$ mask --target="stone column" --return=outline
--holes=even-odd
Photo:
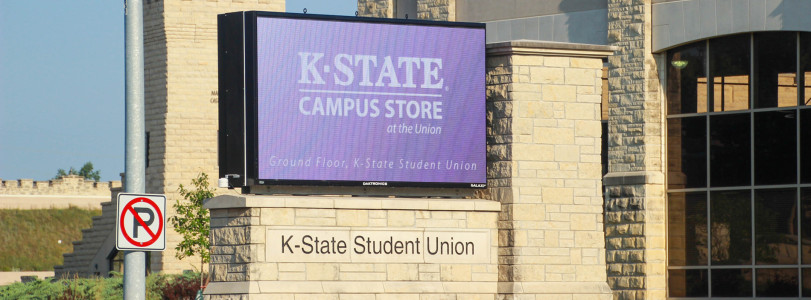
[[[389,18],[393,18],[394,14],[394,0],[358,0],[358,15],[364,17]]]
[[[499,219],[499,299],[548,299],[556,297],[582,299],[611,299],[611,292],[606,283],[601,182],[601,134],[600,109],[603,59],[612,53],[612,47],[592,45],[551,43],[535,41],[512,41],[487,45],[488,171],[490,197],[503,203]]]
[[[422,19],[440,21],[454,21],[456,20],[455,16],[456,0],[417,0],[417,18]]]
[[[617,299],[666,299],[666,248],[663,150],[663,100],[660,93],[656,56],[651,53],[651,0],[608,0],[608,41],[619,50],[609,58],[610,113],[609,120],[609,172],[605,178],[606,191],[605,210],[608,275],[608,282]]]

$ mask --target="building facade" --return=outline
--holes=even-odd
[[[811,297],[811,271],[804,268],[807,254],[803,229],[807,227],[808,176],[811,172],[809,133],[806,87],[808,42],[811,22],[800,16],[811,9],[808,1],[695,1],[691,0],[573,1],[455,1],[360,1],[359,11],[378,16],[405,17],[397,11],[417,13],[418,18],[487,22],[487,42],[524,39],[614,46],[616,51],[606,61],[609,95],[603,105],[607,128],[604,132],[604,210],[607,282],[617,299],[684,297]]]
[[[811,234],[811,121],[807,82],[811,69],[811,21],[804,17],[811,9],[810,1],[780,0],[555,0],[551,1],[421,0],[358,0],[358,15],[487,23],[488,189],[483,193],[456,195],[443,201],[366,197],[230,195],[211,202],[214,259],[211,268],[214,279],[207,293],[212,298],[264,296],[377,299],[390,298],[584,299],[591,298],[639,299],[736,297],[811,297],[811,252],[805,242]],[[244,10],[283,10],[283,0],[270,3],[155,1],[145,7],[148,129],[150,138],[147,191],[175,196],[177,187],[201,171],[216,175],[216,17],[216,13]],[[471,263],[399,263],[385,261],[361,264],[335,262],[279,261],[268,253],[266,237],[278,227],[293,230],[336,228],[418,231],[437,227],[462,232],[478,229],[490,236],[488,259]],[[152,270],[182,270],[169,250],[152,259]],[[335,189],[332,194],[355,194]]]
[[[179,184],[190,185],[192,179],[205,172],[212,178],[212,186],[216,186],[217,162],[217,93],[217,15],[226,12],[255,10],[270,11],[284,11],[284,0],[222,1],[208,1],[202,2],[174,0],[144,1],[144,26],[145,122],[147,142],[146,193],[167,194],[168,217],[174,215],[172,205],[183,198],[178,193]],[[117,270],[123,255],[115,249],[115,237],[112,233],[115,215],[115,206],[108,202],[104,207],[102,218],[109,224],[87,229],[86,237],[103,235],[97,247],[83,248],[67,255],[65,265],[56,272],[57,276],[105,274],[110,270]],[[177,273],[187,270],[199,270],[199,259],[194,257],[178,260],[175,256],[175,248],[182,238],[169,226],[166,237],[166,250],[162,252],[150,252],[147,259],[149,266],[147,270],[155,272],[162,271]],[[72,263],[77,259],[71,257],[82,257],[79,263]],[[87,269],[103,271],[88,273]],[[83,259],[92,256],[93,260]]]

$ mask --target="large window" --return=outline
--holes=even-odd
[[[746,297],[811,297],[811,33],[781,32],[760,32],[707,40],[675,48],[667,52],[666,95],[667,99],[668,235],[668,264],[669,296],[675,298]]]

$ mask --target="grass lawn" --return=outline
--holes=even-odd
[[[63,264],[62,254],[72,252],[73,248],[72,242],[80,240],[82,236],[81,230],[91,227],[93,216],[101,215],[101,210],[89,210],[72,207],[65,209],[38,209],[34,210],[4,209],[0,210],[0,271],[46,271],[53,270],[53,266]]]

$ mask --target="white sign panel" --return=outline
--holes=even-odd
[[[120,193],[117,199],[116,238],[116,249],[121,250],[150,251],[161,251],[165,250],[165,223],[166,199],[165,195],[145,194],[130,194]]]
[[[347,262],[370,263],[490,263],[491,235],[489,230],[467,229],[407,229],[403,230],[370,228],[357,229],[343,228],[288,228],[270,227],[267,232],[266,254],[269,261],[282,262]]]

